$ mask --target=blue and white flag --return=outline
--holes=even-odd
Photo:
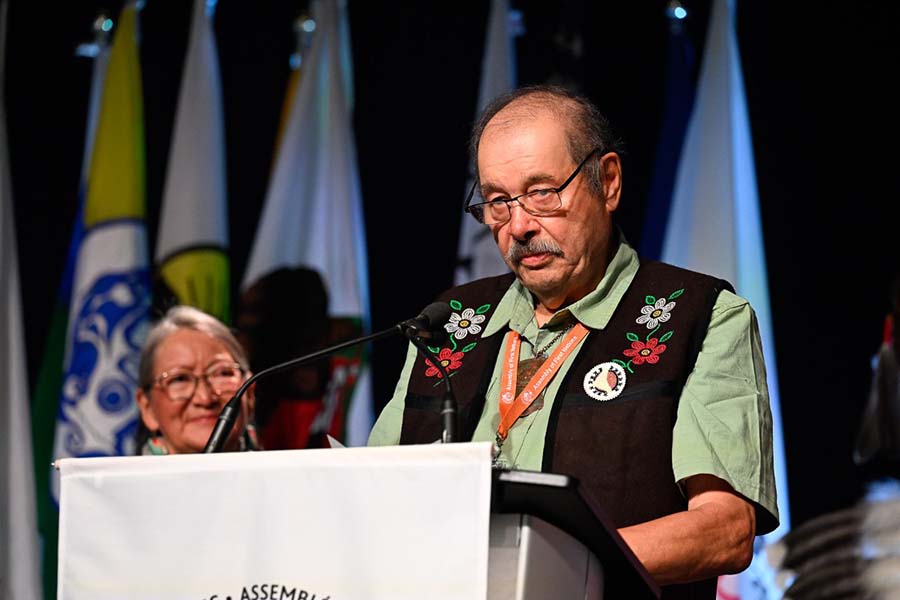
[[[63,275],[59,286],[32,401],[32,436],[33,440],[39,528],[41,536],[43,587],[47,598],[56,596],[58,508],[51,490],[51,482],[56,480],[57,473],[50,465],[53,459],[54,441],[63,377],[63,367],[73,279],[80,243],[83,236],[83,217],[86,185],[89,175],[100,102],[109,56],[108,32],[112,25],[112,19],[102,18],[94,23],[94,41],[76,47],[76,55],[93,58],[93,63],[81,174],[79,185],[77,215],[69,246]]]
[[[148,255],[144,222],[145,208],[144,140],[141,80],[138,56],[136,2],[131,1],[122,9],[110,52],[91,159],[84,206],[74,230],[80,232],[71,297],[63,369],[63,379],[53,450],[53,458],[133,454],[138,414],[135,398],[139,353],[148,325],[150,294]],[[58,498],[58,489],[54,484],[53,495]]]

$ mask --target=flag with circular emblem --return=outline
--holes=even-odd
[[[156,292],[158,302],[166,304],[180,303],[196,307],[226,322],[230,321],[230,276],[228,254],[228,231],[223,119],[220,76],[215,38],[212,23],[214,3],[207,0],[195,0],[190,35],[179,97],[164,189],[155,257],[157,268]]]
[[[145,226],[145,165],[142,93],[137,40],[137,2],[129,2],[122,10],[110,51],[87,182],[85,201],[76,229],[79,234],[72,285],[61,389],[52,458],[121,455],[133,454],[138,413],[134,400],[139,352],[146,334],[150,302],[149,276]],[[52,479],[53,498],[58,498],[58,484]]]

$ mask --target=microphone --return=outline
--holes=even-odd
[[[420,353],[424,354],[440,372],[445,385],[445,392],[441,407],[442,429],[441,443],[451,443],[457,438],[457,403],[453,392],[448,373],[438,357],[430,350],[423,340],[429,340],[432,345],[440,345],[446,341],[447,335],[442,325],[450,319],[451,310],[448,304],[443,302],[434,302],[423,309],[419,316],[402,324],[406,327],[405,334]]]
[[[425,307],[417,317],[403,322],[401,325],[404,329],[404,334],[408,336],[413,335],[421,339],[429,340],[435,345],[439,345],[446,341],[447,337],[443,326],[449,319],[451,314],[451,310],[448,304],[443,302],[435,302]]]
[[[220,451],[232,430],[239,414],[240,401],[248,388],[261,378],[322,358],[345,348],[402,333],[421,351],[427,355],[443,375],[447,388],[447,393],[452,399],[454,424],[455,426],[455,404],[446,371],[436,356],[427,349],[421,339],[427,339],[436,344],[442,343],[447,338],[442,326],[449,318],[451,312],[449,306],[443,303],[436,302],[427,306],[418,316],[376,333],[346,341],[265,369],[247,379],[238,389],[219,414],[217,421],[204,449],[203,453],[214,453]],[[455,427],[450,435],[455,434]]]

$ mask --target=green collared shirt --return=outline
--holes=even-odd
[[[711,474],[725,480],[739,493],[777,515],[772,449],[772,425],[762,348],[754,313],[747,300],[723,290],[714,305],[708,330],[695,365],[682,390],[673,432],[672,465],[676,481],[681,482],[694,475]],[[548,353],[561,341],[558,335],[576,320],[590,329],[604,330],[638,270],[639,260],[635,251],[623,241],[596,289],[578,301],[559,311],[542,327],[537,327],[531,293],[517,279],[508,289],[484,329],[482,337],[502,335],[507,327],[522,337],[521,360],[533,357],[536,348]],[[542,408],[520,418],[511,428],[501,451],[501,462],[512,468],[540,471],[552,403],[578,351],[569,356],[547,387]],[[380,415],[369,437],[369,445],[391,445],[399,443],[407,385],[416,357],[416,349],[410,344],[405,364],[393,396]],[[499,386],[503,357],[501,352],[497,358],[487,393],[485,407],[474,434],[473,441],[493,441],[499,421]]]

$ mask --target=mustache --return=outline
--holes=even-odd
[[[523,243],[516,241],[511,245],[506,254],[507,261],[511,264],[517,264],[525,257],[532,255],[545,253],[562,257],[564,254],[561,248],[552,241],[537,239],[531,239]]]

